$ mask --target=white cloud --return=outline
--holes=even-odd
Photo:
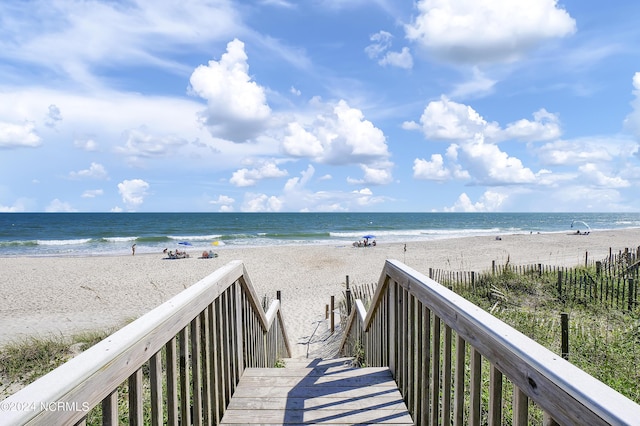
[[[91,137],[84,137],[82,138],[76,138],[73,143],[75,147],[90,152],[97,151],[98,149],[98,143]]]
[[[273,162],[264,162],[257,167],[252,169],[244,168],[235,171],[229,181],[232,184],[239,187],[253,186],[259,181],[265,179],[273,179],[287,176],[288,171],[279,169],[277,165]]]
[[[104,166],[98,163],[92,162],[89,168],[75,172],[70,172],[69,177],[72,179],[82,179],[86,178],[97,179],[108,179],[108,174]]]
[[[524,2],[508,0],[420,0],[417,4],[419,13],[413,22],[405,26],[407,38],[416,42],[444,60],[456,63],[486,63],[516,60],[528,51],[547,40],[566,36],[575,32],[576,26],[574,19],[563,9],[557,6],[557,0],[535,0]]]
[[[31,122],[26,122],[20,125],[6,122],[0,122],[0,148],[32,147],[37,147],[41,145],[42,141],[35,131],[35,125]]]
[[[55,127],[58,122],[62,120],[62,116],[59,108],[55,105],[50,105],[48,108],[47,120],[45,122],[46,125],[50,127]]]
[[[242,211],[247,212],[277,212],[281,211],[282,207],[282,201],[278,197],[272,196],[268,196],[265,194],[254,194],[248,193],[242,207]]]
[[[467,140],[480,133],[489,138],[493,138],[498,135],[500,129],[498,124],[494,122],[489,123],[479,114],[474,109],[469,106],[451,101],[443,95],[439,101],[432,101],[426,106],[420,119],[421,126],[419,126],[427,139],[446,140],[450,141],[455,140]],[[418,127],[415,123],[409,122],[404,124],[404,128],[411,129]]]
[[[82,193],[81,197],[84,198],[95,198],[104,194],[104,192],[102,189],[98,189],[96,190],[87,190]]]
[[[606,175],[603,171],[599,169],[597,165],[592,163],[588,163],[579,167],[578,170],[582,173],[584,181],[598,187],[605,188],[622,188],[630,186],[630,182],[620,177],[611,177]]]
[[[188,144],[188,142],[182,138],[172,135],[157,136],[152,134],[144,127],[139,129],[130,129],[124,133],[125,141],[124,145],[116,147],[114,151],[132,159],[160,157],[164,157],[172,153],[174,149]]]
[[[306,126],[302,123],[294,123],[290,125],[282,147],[286,154],[298,156],[306,156],[322,163],[335,164],[368,163],[388,158],[389,154],[384,133],[365,118],[361,110],[349,106],[346,101],[340,100],[337,104],[320,106],[331,108],[331,112],[318,113],[314,122]]]
[[[32,2],[28,13],[5,13],[12,18],[11,25],[3,25],[0,41],[0,58],[6,58],[8,62],[30,63],[68,77],[76,83],[95,86],[100,85],[99,78],[94,75],[94,70],[106,64],[110,67],[133,64],[139,66],[150,65],[163,68],[171,72],[186,72],[185,68],[176,61],[168,58],[168,54],[181,50],[188,46],[204,51],[214,41],[226,37],[238,27],[238,17],[227,1],[187,2],[149,2],[145,0],[130,2],[113,2],[68,0],[56,2],[37,0]],[[6,7],[14,8],[10,3],[1,3],[0,14],[4,16]]]
[[[125,180],[118,184],[117,186],[123,202],[130,208],[134,209],[143,204],[145,198],[148,194],[149,184],[143,180],[139,179],[134,179],[132,180]]]
[[[401,68],[407,69],[411,69],[413,66],[413,58],[408,47],[403,47],[400,52],[396,52],[390,51],[385,53],[385,54],[378,62],[379,64],[384,66],[389,65]]]
[[[477,202],[473,203],[466,193],[462,193],[452,207],[446,208],[443,211],[454,212],[488,212],[499,211],[501,206],[508,197],[507,195],[493,191],[486,191]]]
[[[475,135],[480,134],[488,141],[495,142],[512,139],[527,141],[544,141],[558,138],[561,134],[559,119],[556,114],[550,113],[543,108],[533,113],[534,121],[522,119],[510,124],[503,130],[497,122],[488,122],[476,111],[470,106],[452,101],[443,95],[440,100],[428,102],[420,119],[420,125],[412,121],[403,123],[403,128],[407,130],[421,129],[427,139],[454,141],[463,141],[472,139]]]
[[[46,212],[76,212],[77,210],[72,207],[69,203],[65,202],[62,201],[58,199],[53,199],[45,209]]]
[[[458,156],[461,164],[468,170],[471,177],[479,184],[492,185],[498,185],[530,183],[535,182],[536,178],[535,174],[528,168],[524,167],[521,161],[517,158],[510,156],[505,152],[501,151],[497,145],[489,143],[485,143],[484,138],[480,135],[476,135],[473,141],[468,142],[461,145],[458,151]]]
[[[207,100],[208,107],[206,111],[202,112],[202,118],[213,136],[222,138],[236,142],[244,142],[255,137],[266,128],[271,114],[271,110],[266,101],[265,89],[251,79],[248,73],[249,68],[243,42],[235,39],[227,44],[227,50],[218,62],[211,60],[207,66],[201,65],[196,68],[190,78],[190,91],[203,99]]]
[[[284,151],[289,155],[297,157],[307,157],[314,158],[319,157],[323,154],[324,149],[321,143],[315,135],[305,129],[297,122],[288,123],[287,134],[283,140],[282,146]]]
[[[408,47],[403,47],[400,52],[389,51],[390,47],[391,49],[393,36],[389,33],[385,31],[380,31],[371,36],[369,40],[373,42],[364,49],[369,58],[378,60],[378,64],[384,66],[388,65],[406,69],[411,69],[413,66],[413,58]]]
[[[472,75],[470,79],[462,83],[457,84],[451,94],[451,97],[456,98],[464,98],[472,96],[485,96],[493,92],[496,81],[487,77],[478,67],[473,67],[472,71]]]
[[[445,181],[451,178],[451,172],[444,167],[444,163],[442,155],[438,154],[432,154],[430,161],[422,159],[415,159],[413,167],[413,177],[417,179],[421,179],[437,181]]]
[[[631,104],[633,111],[625,118],[624,123],[625,128],[633,134],[633,135],[640,140],[640,72],[636,72],[632,79],[633,92],[634,98]]]
[[[543,108],[533,114],[534,121],[522,119],[508,125],[504,132],[505,139],[517,139],[527,141],[544,141],[556,139],[561,136],[561,131],[559,123],[559,119],[556,114],[549,113]]]

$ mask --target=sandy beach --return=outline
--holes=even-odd
[[[324,314],[331,295],[341,298],[347,274],[351,285],[377,283],[386,259],[396,259],[426,274],[430,268],[480,271],[489,269],[493,260],[502,265],[508,260],[513,264],[543,263],[549,265],[575,266],[584,263],[586,252],[590,259],[598,260],[607,256],[610,250],[617,251],[640,246],[640,229],[622,230],[593,232],[589,235],[571,235],[562,233],[505,235],[500,241],[493,237],[475,237],[406,243],[388,243],[379,240],[377,247],[357,248],[347,245],[281,246],[249,248],[219,248],[219,257],[207,260],[197,259],[200,254],[192,251],[189,259],[165,260],[162,253],[130,256],[92,257],[38,257],[0,258],[0,290],[4,296],[0,302],[0,345],[32,336],[42,337],[53,334],[67,336],[80,331],[118,327],[152,309],[232,260],[243,260],[259,297],[274,298],[277,290],[282,292],[282,307],[290,340],[296,356],[306,356],[306,342],[317,327],[325,327]]]

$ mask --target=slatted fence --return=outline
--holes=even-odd
[[[107,425],[129,424],[134,425],[206,425],[219,423],[245,367],[274,367],[279,359],[290,356],[290,349],[278,300],[273,300],[266,314],[261,306],[242,262],[234,260],[161,305],[3,401],[0,425],[102,424]]]
[[[346,356],[357,347],[361,350],[363,362],[369,366],[389,366],[416,424],[491,425],[511,424],[515,426],[529,424],[529,408],[532,403],[541,410],[544,424],[587,424],[592,425],[635,424],[640,417],[640,406],[519,332],[428,277],[395,260],[387,260],[368,310],[358,301],[347,322],[341,348]]]

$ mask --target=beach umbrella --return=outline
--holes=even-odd
[[[571,224],[571,228],[575,227],[574,226],[574,224],[580,224],[584,225],[589,232],[591,231],[591,230],[589,226],[586,222],[582,221],[578,221],[574,220]]]
[[[375,235],[368,234],[366,235],[365,235],[361,238],[367,239],[371,239],[375,238]]]

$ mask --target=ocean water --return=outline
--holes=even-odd
[[[371,233],[379,243],[419,241],[470,236],[541,232],[568,232],[611,229],[640,228],[640,213],[366,213],[0,213],[0,256],[74,256],[131,254],[131,244],[136,244],[136,253],[161,253],[164,248],[171,250],[179,248],[195,253],[211,249],[218,251],[230,247],[255,246],[323,244],[339,246],[349,245]]]

